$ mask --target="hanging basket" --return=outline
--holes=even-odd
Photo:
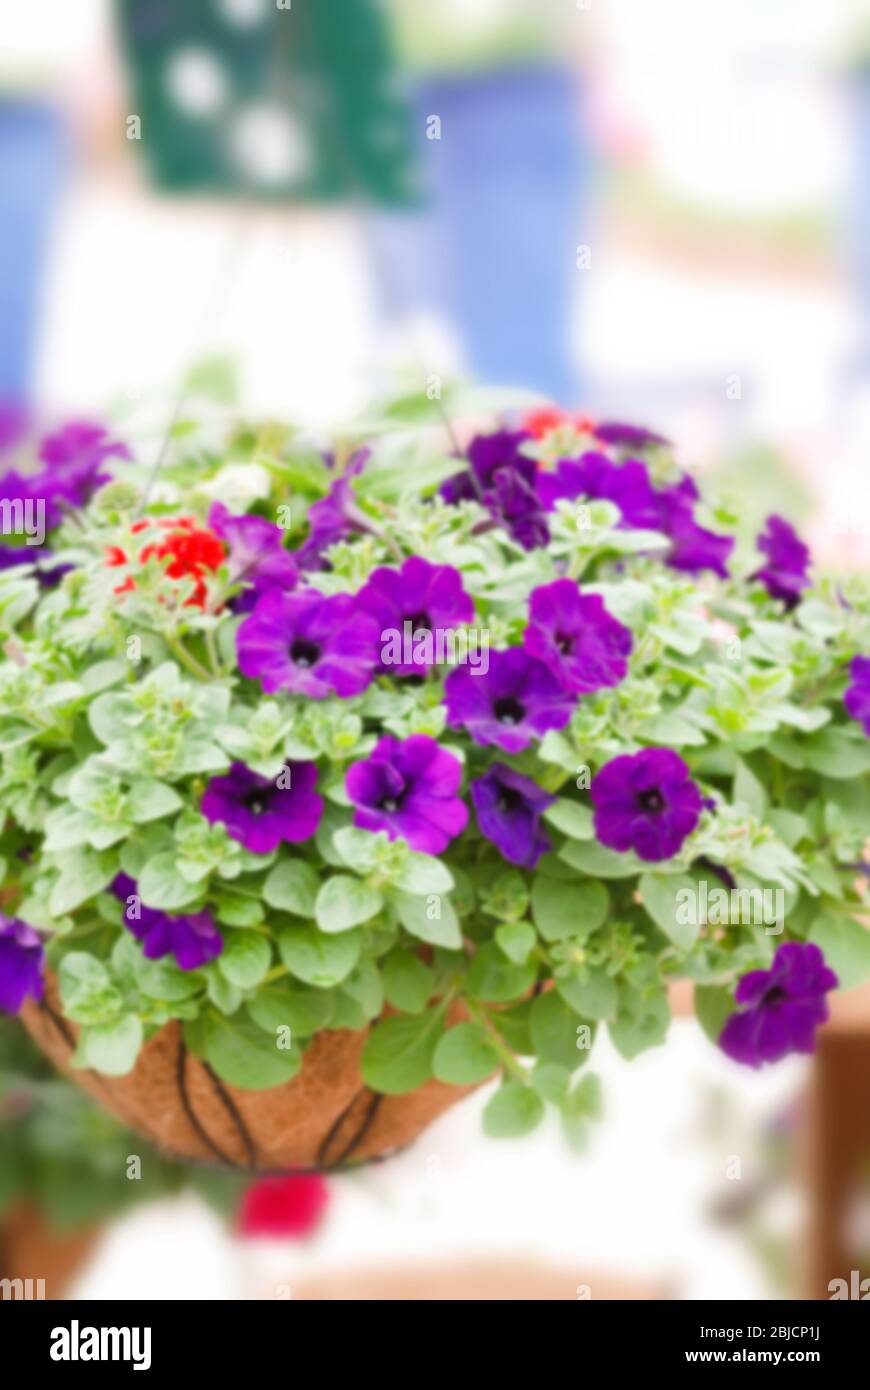
[[[444,1111],[473,1089],[430,1080],[413,1092],[389,1097],[373,1091],[361,1080],[360,1059],[369,1029],[325,1031],[315,1036],[305,1051],[301,1070],[292,1080],[269,1090],[246,1091],[222,1081],[208,1064],[195,1056],[184,1043],[181,1025],[174,1021],[164,1026],[143,1047],[131,1073],[116,1078],[70,1066],[79,1028],[62,1015],[54,977],[48,976],[42,1002],[29,1001],[20,1016],[32,1038],[60,1069],[114,1115],[168,1156],[181,1160],[260,1172],[340,1168],[387,1157],[410,1144]]]

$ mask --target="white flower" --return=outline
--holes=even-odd
[[[208,482],[199,485],[199,491],[222,502],[232,510],[245,510],[250,503],[269,495],[271,482],[269,473],[263,466],[255,463],[227,464]]]

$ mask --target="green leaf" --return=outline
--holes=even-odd
[[[851,918],[822,913],[813,922],[808,939],[820,948],[828,964],[838,977],[840,988],[846,990],[853,988],[870,978],[870,929]]]
[[[153,779],[142,779],[132,783],[127,800],[128,814],[133,821],[138,824],[165,817],[180,809],[183,804],[181,797],[171,788],[165,784]]]
[[[88,721],[93,732],[101,743],[107,746],[116,742],[124,742],[128,734],[129,709],[127,696],[119,692],[107,692],[91,702],[88,708]]]
[[[645,872],[640,879],[639,888],[644,908],[666,936],[682,951],[689,951],[697,938],[700,930],[697,880],[685,875],[658,875]]]
[[[492,1015],[491,1020],[497,1028],[500,1035],[515,1055],[527,1057],[533,1055],[534,1049],[531,1037],[530,1025],[532,1000],[525,1000],[506,1009],[500,1009]]]
[[[106,1023],[90,1025],[82,1028],[71,1064],[78,1068],[91,1068],[107,1076],[122,1076],[128,1074],[134,1067],[143,1039],[143,1029],[140,1019],[132,1014],[124,1014]]]
[[[305,860],[294,860],[279,862],[268,875],[263,886],[263,897],[269,906],[304,918],[313,918],[315,914],[315,905],[320,886],[320,880],[314,868]]]
[[[59,917],[73,911],[105,888],[114,876],[117,868],[117,856],[109,851],[98,852],[83,846],[66,852],[57,856],[58,878],[50,894],[49,908],[53,916]]]
[[[572,1071],[588,1059],[588,1049],[578,1048],[578,1017],[556,991],[546,991],[533,1001],[531,1009],[531,1036],[535,1056],[541,1061],[556,1063]]]
[[[767,812],[766,818],[767,822],[775,831],[778,836],[789,848],[793,848],[803,839],[809,837],[810,831],[809,823],[804,816],[782,809],[772,809]],[[852,787],[857,784],[850,783],[843,785]]]
[[[344,826],[334,832],[332,838],[333,844],[344,863],[359,873],[364,875],[373,871],[377,867],[379,853],[388,840],[384,832],[375,833],[352,826]]]
[[[434,991],[434,973],[420,958],[411,952],[397,948],[388,954],[381,964],[381,970],[386,999],[395,1008],[409,1014],[420,1013],[426,1006]]]
[[[578,1084],[563,1102],[562,1113],[563,1130],[568,1141],[575,1150],[580,1151],[585,1147],[588,1137],[590,1121],[599,1118],[602,1110],[601,1087],[599,1078],[593,1074],[587,1074]]]
[[[216,892],[214,900],[216,917],[219,923],[229,926],[245,928],[257,927],[263,924],[265,915],[262,903],[258,898],[254,898],[242,893],[221,889]]]
[[[228,980],[215,968],[211,968],[206,971],[207,993],[209,1001],[222,1013],[226,1015],[233,1015],[237,1013],[242,1003],[242,991]]]
[[[117,1015],[122,1007],[122,999],[119,991],[113,984],[108,971],[103,963],[88,953],[73,951],[63,957],[58,970],[60,994],[65,1015],[74,1021],[84,1024],[93,1024],[105,1022]]]
[[[278,934],[277,938],[281,959],[291,973],[303,982],[319,988],[332,988],[341,983],[351,972],[359,960],[363,935],[357,930],[330,936],[321,932],[313,925],[283,928]]]
[[[112,954],[113,968],[123,977],[124,969],[129,969],[132,980],[136,988],[149,998],[166,1002],[182,1001],[199,992],[202,987],[201,978],[195,971],[182,971],[170,957],[159,960],[149,960],[143,955],[141,945],[126,931],[115,945]]]
[[[455,911],[449,898],[437,893],[422,897],[398,891],[392,891],[390,898],[398,913],[401,923],[410,934],[427,943],[451,949],[461,949],[462,937]]]
[[[571,840],[590,840],[594,837],[593,817],[591,808],[585,804],[565,798],[560,798],[543,813],[543,818]]]
[[[531,1078],[533,1087],[544,1100],[559,1107],[563,1105],[567,1097],[570,1085],[570,1073],[568,1069],[555,1063],[544,1062],[539,1064],[535,1067]]]
[[[514,964],[523,965],[537,942],[537,938],[534,928],[527,922],[511,922],[502,924],[496,928],[495,939],[500,949]]]
[[[349,875],[337,874],[327,879],[321,887],[316,900],[315,911],[318,927],[326,933],[343,933],[368,920],[379,912],[383,904],[383,897],[378,890]]]
[[[443,1013],[439,1010],[430,1010],[418,1015],[397,1014],[382,1020],[373,1027],[366,1041],[362,1056],[361,1069],[364,1082],[373,1089],[384,1094],[400,1094],[415,1090],[431,1077],[434,1053],[444,1029]]]
[[[537,1092],[531,1087],[516,1081],[508,1081],[498,1089],[488,1102],[483,1113],[483,1127],[486,1134],[493,1138],[503,1138],[522,1137],[534,1130],[544,1116],[544,1104]]]
[[[567,864],[594,879],[632,877],[642,872],[645,866],[632,852],[620,853],[610,850],[594,841],[584,842],[570,842],[563,846],[559,853],[558,857]]]
[[[463,1022],[449,1029],[441,1038],[435,1050],[433,1062],[434,1075],[443,1082],[458,1085],[475,1084],[488,1078],[500,1065],[499,1054],[482,1026],[474,1022]]]
[[[469,994],[485,1002],[508,1002],[516,999],[528,991],[535,982],[537,971],[536,963],[532,962],[519,965],[507,960],[494,942],[485,942],[477,951],[470,965],[466,979],[466,987]]]
[[[411,850],[404,860],[394,881],[396,886],[403,891],[417,895],[424,895],[450,893],[454,886],[454,879],[447,867],[435,857]]]
[[[205,1018],[205,1058],[224,1081],[245,1090],[264,1090],[283,1084],[297,1074],[301,1066],[301,1053],[297,1047],[279,1048],[277,1037],[272,1039],[252,1022],[239,1015],[228,1017],[213,1012]]]
[[[224,933],[224,947],[217,960],[217,967],[223,976],[242,990],[252,989],[259,984],[270,968],[272,961],[271,941],[261,933],[251,930],[230,930]]]
[[[608,891],[599,883],[563,883],[555,880],[536,878],[532,892],[532,911],[535,922],[543,937],[550,942],[569,937],[585,937],[597,929],[605,920],[609,905]]]
[[[332,994],[326,990],[301,986],[290,980],[281,979],[262,986],[247,1002],[248,1013],[256,1024],[266,1032],[277,1034],[279,1029],[289,1028],[293,1036],[306,1038],[329,1026],[333,1018],[334,1002]]]
[[[763,819],[767,805],[767,796],[761,784],[744,761],[738,758],[736,764],[733,788],[734,799],[735,803],[745,805],[758,819]]]
[[[149,859],[139,875],[138,888],[143,903],[150,907],[175,912],[192,904],[199,898],[201,890],[197,885],[192,885],[183,878],[176,867],[176,855],[174,851],[164,851]]]
[[[582,1115],[592,1119],[599,1119],[602,1113],[602,1094],[600,1078],[593,1074],[588,1074],[578,1081],[565,1102],[565,1108],[568,1113],[577,1116]]]
[[[556,976],[555,983],[556,991],[578,1015],[584,1018],[598,1020],[609,1020],[615,1016],[618,994],[616,983],[604,969],[582,968],[568,974]]]
[[[621,991],[618,1019],[609,1025],[611,1039],[622,1056],[630,1060],[644,1051],[663,1042],[666,1036],[671,1016],[666,993],[663,989],[652,993],[626,988]]]
[[[845,729],[828,727],[803,745],[806,765],[828,778],[839,780],[845,780],[866,775],[870,768],[870,740],[864,737],[856,725],[854,733]]]
[[[377,1017],[382,1011],[384,1003],[384,991],[379,970],[374,961],[370,959],[363,959],[345,981],[341,991],[358,1002],[363,1012],[365,1022]]]
[[[728,986],[712,985],[706,986],[694,985],[694,1012],[706,1035],[712,1043],[717,1044],[727,1018],[734,1010],[735,1006],[732,991]]]

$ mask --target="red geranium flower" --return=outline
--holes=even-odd
[[[138,521],[131,529],[133,533],[139,535],[156,529],[165,534],[149,541],[138,553],[138,561],[142,564],[154,556],[171,561],[166,567],[167,577],[175,579],[192,578],[196,581],[194,591],[185,602],[185,606],[205,606],[207,595],[206,572],[214,572],[224,560],[226,552],[223,544],[211,531],[198,525],[194,518],[186,516],[178,518],[164,518]],[[110,545],[107,549],[106,564],[110,566],[120,566],[128,563],[128,557],[120,547]],[[124,583],[116,589],[116,593],[128,592],[136,587],[132,577],[128,576]]]
[[[317,1174],[296,1174],[284,1176],[263,1178],[251,1185],[244,1193],[239,1214],[238,1229],[246,1237],[303,1238],[311,1235],[321,1222],[329,1196],[329,1189],[325,1180]]]
[[[528,412],[522,419],[522,428],[528,431],[538,439],[543,438],[547,433],[567,425],[580,432],[591,433],[595,427],[594,421],[586,414],[569,412],[556,407],[547,407]]]

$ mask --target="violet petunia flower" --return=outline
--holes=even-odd
[[[567,693],[546,665],[522,648],[490,652],[489,668],[486,673],[474,673],[464,666],[450,673],[445,683],[445,697],[448,724],[452,727],[465,727],[475,742],[482,745],[495,745],[510,753],[517,753],[552,729],[561,729],[569,722],[577,698]]]
[[[853,683],[846,689],[843,698],[844,707],[851,718],[861,723],[865,733],[870,738],[870,657],[859,655],[854,657],[850,667],[850,675]]]
[[[600,595],[582,594],[578,584],[570,578],[561,578],[533,590],[530,597],[530,621],[524,633],[524,649],[543,662],[569,693],[589,693],[619,684],[628,672],[627,658],[632,648],[632,633],[607,610]]]
[[[8,919],[0,914],[0,1012],[18,1013],[28,995],[37,1001],[42,998],[44,989],[43,971],[44,965],[44,948],[36,931],[20,919]]]
[[[594,828],[598,840],[607,847],[620,852],[632,850],[644,861],[655,862],[671,858],[697,826],[704,803],[699,788],[691,779],[687,765],[680,756],[670,749],[646,748],[634,754],[619,755],[603,766],[591,781],[590,794],[594,809]]]
[[[616,421],[606,421],[597,425],[593,431],[595,437],[605,444],[631,449],[641,449],[649,447],[658,447],[670,445],[671,441],[660,434],[646,428]]]
[[[552,846],[548,835],[540,827],[541,814],[555,801],[555,797],[543,791],[535,782],[500,763],[494,763],[481,778],[472,781],[469,788],[481,833],[495,845],[506,860],[513,864],[533,870],[543,854],[549,852]]]
[[[769,515],[766,520],[766,529],[757,538],[757,547],[766,557],[766,563],[750,577],[762,581],[772,597],[782,600],[789,611],[798,605],[801,593],[809,586],[808,570],[810,562],[810,552],[789,523],[777,515]]]
[[[441,487],[441,496],[449,503],[476,499],[489,511],[494,521],[505,528],[516,542],[528,550],[547,544],[549,530],[536,487],[538,470],[536,461],[521,452],[521,445],[534,437],[527,431],[500,430],[490,434],[475,436],[467,450],[468,468],[448,479]]]
[[[450,565],[434,565],[416,555],[404,560],[400,569],[384,567],[375,570],[357,596],[359,604],[378,624],[381,647],[380,665],[400,676],[425,674],[428,665],[434,664],[437,653],[437,634],[451,632],[456,626],[470,622],[474,616],[474,605],[463,586],[461,573]],[[426,661],[426,651],[411,643],[405,648],[406,623],[408,636],[412,639],[419,633],[432,634],[431,662]],[[390,655],[398,650],[400,658],[397,662]],[[412,659],[407,662],[401,659],[407,655]]]
[[[0,571],[31,563],[36,566],[34,577],[42,588],[53,588],[58,584],[64,575],[74,569],[74,565],[54,561],[54,554],[50,548],[42,546],[30,546],[26,544],[19,546],[0,546]]]
[[[449,478],[443,484],[439,492],[446,502],[453,503],[465,500],[482,500],[484,491],[492,486],[496,475],[506,470],[519,472],[530,481],[534,479],[536,465],[534,460],[520,453],[520,445],[534,437],[527,430],[513,431],[505,429],[488,434],[475,435],[467,449],[468,467]]]
[[[582,496],[591,500],[606,500],[615,504],[621,512],[621,526],[637,529],[657,529],[660,517],[658,499],[646,466],[642,461],[630,459],[621,464],[615,463],[603,452],[588,451],[575,460],[561,460],[553,472],[541,470],[537,482],[537,489],[543,506],[548,510],[553,510],[558,500],[573,501]]]
[[[740,1008],[727,1019],[719,1038],[719,1046],[734,1061],[757,1068],[793,1052],[810,1053],[814,1050],[815,1029],[829,1017],[825,994],[839,985],[838,977],[827,965],[820,949],[811,942],[786,942],[777,949],[770,969],[749,972],[740,979],[735,992],[735,1002]]]
[[[29,481],[35,495],[45,498],[47,510],[46,523],[50,530],[61,523],[65,509],[82,508],[100,487],[111,480],[112,475],[104,466],[110,457],[131,458],[130,451],[123,443],[112,439],[103,427],[87,422],[72,422],[43,439],[38,455],[46,467]]]
[[[412,849],[430,854],[441,854],[453,838],[464,830],[468,820],[468,809],[458,794],[462,776],[462,766],[454,755],[440,748],[435,740],[427,735],[417,734],[401,740],[388,736],[381,738],[367,758],[352,765],[346,775],[346,791],[355,808],[354,823],[358,828],[374,831],[386,831],[390,839],[404,837]]]
[[[0,451],[5,451],[13,449],[24,440],[28,432],[29,418],[28,408],[16,399],[7,399],[0,400]]]
[[[291,763],[279,776],[277,781],[260,776],[239,762],[233,762],[227,775],[210,778],[203,795],[200,808],[207,821],[224,823],[229,835],[254,854],[271,854],[282,842],[297,843],[311,839],[316,831],[323,812],[323,800],[314,790],[317,780],[317,765],[312,762]]]
[[[144,956],[148,959],[157,960],[171,954],[181,970],[198,969],[217,957],[223,949],[223,938],[210,912],[205,910],[192,914],[173,916],[159,910],[148,907],[141,902],[135,880],[120,872],[111,883],[111,891],[124,905],[124,923],[128,930],[142,943]]]
[[[312,504],[308,511],[309,534],[302,546],[294,554],[301,570],[312,570],[328,568],[324,553],[331,546],[355,533],[361,533],[369,529],[367,518],[357,504],[351,480],[362,472],[371,451],[365,448],[358,451],[347,464],[342,474],[332,482],[325,497]]]
[[[694,517],[693,502],[697,497],[697,488],[688,476],[678,484],[661,490],[657,495],[659,518],[656,528],[669,537],[672,543],[670,551],[664,557],[670,567],[686,573],[695,574],[709,569],[723,578],[728,578],[727,562],[735,544],[734,537],[713,532],[699,525]]]
[[[548,522],[540,504],[534,478],[530,480],[520,470],[505,470],[497,472],[490,487],[483,492],[483,502],[496,522],[507,530],[512,539],[526,550],[547,546],[550,536]]]
[[[694,482],[688,475],[672,486],[658,490],[653,487],[646,464],[635,458],[616,464],[603,453],[591,451],[574,460],[562,460],[553,473],[542,472],[538,481],[538,492],[543,505],[551,511],[558,500],[575,500],[579,497],[613,502],[621,512],[620,528],[656,530],[671,538],[671,549],[662,556],[672,568],[695,574],[707,568],[727,578],[726,562],[735,544],[734,538],[707,530],[694,521],[693,505],[698,495]]]
[[[258,680],[269,695],[281,690],[319,700],[333,693],[345,697],[361,693],[371,682],[378,657],[379,628],[375,620],[362,610],[356,598],[346,593],[328,597],[310,588],[289,595],[271,589],[259,599],[253,612],[241,624],[236,635],[238,662],[243,675]]]
[[[264,592],[274,589],[284,592],[292,590],[298,581],[299,570],[292,556],[283,546],[284,533],[279,526],[257,515],[233,515],[221,501],[214,501],[209,509],[208,527],[229,549],[228,565],[231,583],[244,583],[245,588],[231,601],[235,612],[251,612]]]

